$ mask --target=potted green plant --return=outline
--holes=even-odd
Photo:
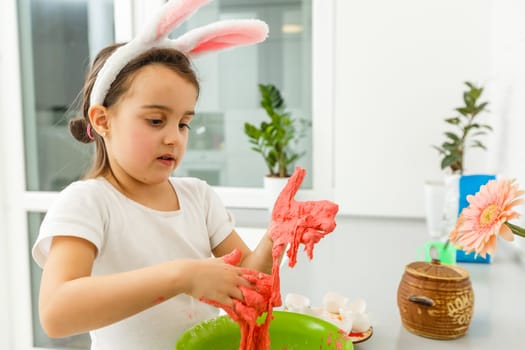
[[[445,132],[446,139],[441,146],[432,146],[438,151],[441,156],[441,169],[449,169],[452,174],[463,174],[464,170],[464,156],[468,147],[486,149],[485,145],[477,138],[492,130],[491,126],[478,122],[479,115],[486,110],[489,102],[478,102],[483,92],[483,87],[479,87],[470,82],[464,82],[468,89],[463,92],[463,99],[464,105],[456,108],[457,116],[445,118],[445,122],[453,126],[455,130]]]
[[[265,110],[268,120],[262,121],[259,126],[246,122],[244,125],[244,131],[252,145],[251,149],[261,155],[266,165],[268,172],[267,177],[271,177],[286,178],[290,176],[290,166],[298,159],[305,154],[298,152],[291,147],[293,141],[298,141],[304,134],[304,120],[294,119],[286,109],[285,102],[278,88],[271,84],[259,84],[258,86],[261,97],[260,105]],[[298,125],[298,123],[303,123],[302,125]]]
[[[267,201],[266,205],[271,209],[275,200],[289,178],[292,164],[304,154],[304,152],[299,152],[291,146],[304,136],[304,131],[307,124],[304,119],[294,119],[286,109],[285,102],[278,88],[271,84],[258,84],[258,88],[261,96],[260,104],[265,111],[268,119],[263,121],[257,126],[247,122],[244,125],[244,131],[247,136],[251,145],[251,149],[261,155],[265,163],[268,173],[263,179],[266,192]]]
[[[447,172],[441,185],[442,191],[440,195],[442,203],[441,219],[434,220],[442,224],[441,233],[447,235],[457,222],[458,213],[465,205],[467,195],[476,193],[480,186],[495,177],[491,174],[473,174],[465,175],[465,153],[470,148],[480,148],[486,151],[486,147],[480,138],[493,130],[491,126],[480,121],[480,116],[487,111],[488,101],[482,101],[483,87],[467,81],[465,82],[466,88],[463,94],[463,104],[455,109],[457,116],[446,117],[445,122],[454,128],[445,132],[446,140],[439,146],[433,146],[439,153],[441,157],[440,167]],[[462,249],[458,249],[456,259],[461,262],[474,260],[465,260]],[[427,202],[439,208],[438,204],[432,203],[433,199],[427,198]],[[438,209],[436,215],[440,214]],[[427,188],[427,192],[432,192]]]

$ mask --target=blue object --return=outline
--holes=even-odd
[[[467,195],[475,195],[479,190],[481,186],[496,178],[496,175],[480,174],[475,175],[462,175],[459,180],[459,192],[458,215],[459,216],[464,208],[468,206]],[[478,255],[476,258],[474,252],[466,254],[463,249],[457,249],[456,254],[456,262],[490,263],[491,258],[489,253],[485,258]]]
[[[485,258],[479,255],[476,257],[474,252],[468,253],[467,253],[463,250],[461,248],[457,248],[456,253],[456,262],[465,262],[480,263],[484,263],[488,264],[491,260],[491,256],[487,253]]]

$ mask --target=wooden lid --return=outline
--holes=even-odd
[[[468,271],[464,269],[454,265],[444,265],[437,261],[429,262],[418,261],[410,263],[406,267],[406,272],[417,277],[421,277],[438,280],[459,281],[469,278]]]

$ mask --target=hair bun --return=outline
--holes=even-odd
[[[69,121],[69,128],[70,132],[74,137],[77,140],[83,143],[89,143],[93,141],[89,136],[87,133],[87,123],[85,118],[80,116],[74,118]]]

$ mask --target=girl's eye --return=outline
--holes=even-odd
[[[158,119],[148,119],[148,123],[153,126],[158,126],[162,125],[163,121],[164,120]]]
[[[179,128],[182,129],[186,129],[190,130],[191,128],[189,124],[185,123],[179,123]]]

